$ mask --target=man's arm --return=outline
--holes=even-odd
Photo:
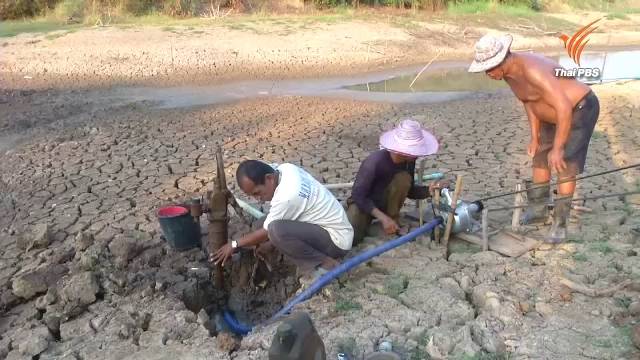
[[[268,240],[268,233],[266,229],[261,228],[248,234],[239,239],[237,243],[239,247],[249,247],[257,245],[264,242]]]
[[[531,140],[529,146],[527,150],[529,156],[532,157],[535,155],[539,146],[539,137],[540,123],[540,119],[536,116],[531,107],[531,102],[523,102],[525,109],[530,124]]]
[[[534,87],[540,90],[543,101],[548,104],[555,110],[556,118],[556,131],[552,149],[549,155],[549,165],[558,172],[562,171],[567,168],[564,159],[564,147],[570,134],[572,118],[572,104],[560,86],[560,80],[554,77],[551,73],[547,74],[539,70],[526,72],[529,81]]]
[[[378,219],[382,224],[386,232],[390,234],[395,233],[398,229],[398,225],[386,214],[375,206],[374,202],[369,197],[376,173],[375,160],[369,157],[361,164],[352,188],[352,198],[358,208],[362,211]]]
[[[263,229],[259,229],[248,234],[239,239],[237,243],[238,248],[254,246],[264,242],[268,240],[268,234],[267,230]],[[230,243],[226,243],[214,253],[210,254],[209,259],[210,262],[214,262],[216,265],[221,262],[223,267],[227,260],[231,257],[235,250]]]
[[[352,188],[352,198],[353,200],[360,210],[375,217],[373,213],[375,206],[373,202],[369,197],[375,176],[375,164],[368,158],[361,164]]]

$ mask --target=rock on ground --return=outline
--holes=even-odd
[[[68,303],[77,303],[81,305],[88,305],[93,303],[97,300],[96,295],[100,290],[100,288],[96,277],[91,271],[86,271],[74,275],[67,280],[65,285],[62,290],[62,298]]]
[[[51,236],[50,229],[48,224],[38,224],[28,231],[19,236],[17,240],[17,248],[24,250],[35,248],[44,248],[49,245]]]

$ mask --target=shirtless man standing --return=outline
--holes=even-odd
[[[570,213],[571,203],[575,188],[575,176],[583,172],[589,143],[599,114],[599,100],[587,85],[573,78],[560,78],[555,76],[555,68],[562,68],[557,62],[539,55],[528,53],[510,53],[512,39],[510,35],[499,37],[492,35],[485,35],[475,45],[475,59],[468,72],[484,72],[493,80],[505,80],[515,95],[523,104],[530,124],[531,140],[527,149],[528,155],[533,158],[533,181],[528,181],[527,192],[529,205],[522,219],[523,225],[547,220],[547,201],[549,197],[551,170],[558,174],[558,181],[568,181],[558,184],[558,195],[555,202],[552,227],[545,241],[552,243],[559,243],[565,240],[567,219]]]

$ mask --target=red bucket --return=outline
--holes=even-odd
[[[174,205],[162,207],[157,211],[157,216],[164,236],[168,243],[176,250],[187,250],[200,246],[200,224],[196,222],[195,218],[191,216],[188,206]]]
[[[186,208],[181,206],[169,206],[161,208],[160,208],[158,212],[158,217],[163,218],[170,218],[187,214],[190,211]]]

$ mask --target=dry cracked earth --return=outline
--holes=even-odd
[[[165,244],[155,212],[162,205],[180,202],[208,190],[215,175],[214,146],[223,146],[229,187],[241,198],[232,178],[239,161],[250,158],[299,164],[324,183],[352,182],[360,161],[377,147],[378,134],[410,115],[432,130],[443,144],[440,153],[427,161],[427,171],[445,171],[449,178],[464,174],[466,200],[513,189],[517,181],[528,178],[530,161],[524,153],[528,138],[526,118],[521,106],[507,93],[488,94],[482,98],[425,105],[398,105],[300,97],[280,97],[185,109],[159,110],[150,103],[121,104],[77,91],[4,91],[0,105],[0,211],[0,359],[265,359],[276,324],[260,328],[243,339],[231,337],[215,314],[225,302],[247,322],[263,321],[293,295],[297,287],[284,262],[271,273],[262,269],[252,273],[253,256],[249,251],[229,268],[228,296],[213,289],[206,277],[187,269],[206,266],[205,255],[197,249],[178,253]],[[570,241],[557,247],[535,250],[514,259],[455,240],[449,261],[442,260],[442,247],[425,238],[387,253],[345,275],[323,293],[296,308],[310,313],[332,359],[341,350],[360,360],[386,339],[404,359],[639,359],[640,273],[640,199],[637,195],[588,201],[592,213],[575,213]],[[640,158],[640,83],[594,86],[602,104],[601,117],[589,151],[587,174],[633,163]],[[638,190],[640,171],[636,169],[582,181],[577,192],[583,196]],[[632,284],[609,295],[592,297],[563,287],[561,277],[599,290],[630,280]],[[235,215],[230,225],[233,238],[249,230]],[[508,225],[511,214],[495,212],[490,221]],[[385,240],[379,237],[370,237],[355,253]],[[512,197],[491,201],[490,206],[510,205]],[[346,192],[335,192],[344,201]]]

